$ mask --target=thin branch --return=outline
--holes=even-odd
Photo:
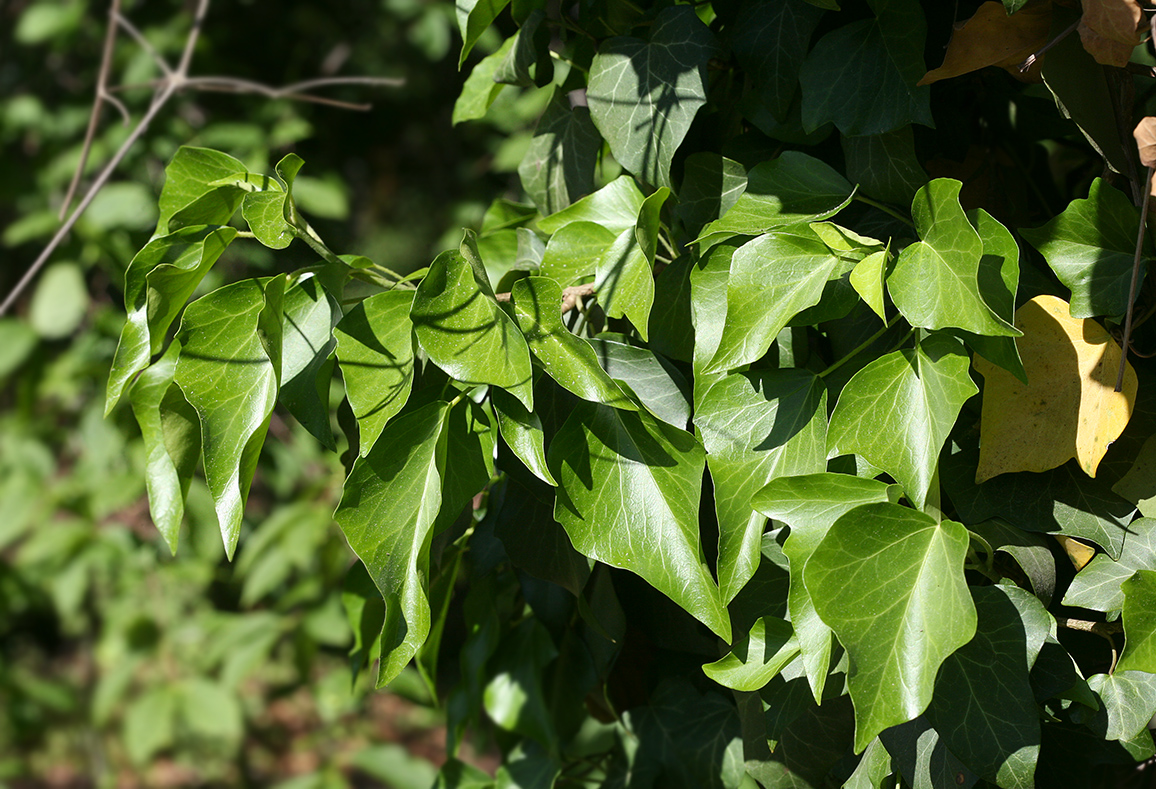
[[[74,197],[87,163],[103,107],[103,103],[108,97],[107,84],[118,27],[115,20],[119,14],[120,0],[112,0],[109,12],[109,17],[98,75],[94,101],[82,148],[80,159],[61,206],[58,218],[63,220]],[[119,100],[116,105],[123,115],[127,114]]]
[[[181,87],[214,92],[222,92],[242,94],[247,93],[255,93],[271,99],[288,99],[320,104],[348,110],[365,111],[371,109],[371,104],[357,104],[315,95],[296,92],[291,86],[279,88],[253,81],[237,78],[218,76],[188,78],[181,80]]]
[[[1121,392],[1126,369],[1126,363],[1133,323],[1134,305],[1138,283],[1148,211],[1153,181],[1153,167],[1148,166],[1146,179],[1132,272],[1122,345],[1121,357],[1115,389],[1116,392]]]
[[[136,26],[124,15],[117,13],[117,22],[141,47],[154,61],[163,74],[167,77],[171,77],[174,72],[162,55],[158,52]]]
[[[584,285],[572,286],[564,289],[562,299],[560,306],[560,314],[564,315],[581,304],[581,299],[595,295],[594,284],[586,284]],[[496,300],[500,302],[507,302],[511,300],[511,293],[506,292],[496,294]]]
[[[1022,73],[1026,73],[1037,60],[1051,48],[1060,42],[1077,29],[1081,20],[1079,18],[1067,28],[1037,51],[1028,56],[1017,68]]]
[[[1064,617],[1056,617],[1056,621],[1058,626],[1069,629],[1092,633],[1103,636],[1110,636],[1124,631],[1120,622],[1097,622],[1084,620],[1072,619]]]
[[[208,9],[210,0],[200,0],[188,35],[183,53],[176,72],[183,78],[187,76],[196,44],[199,38]]]

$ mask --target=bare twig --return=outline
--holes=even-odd
[[[1037,51],[1028,56],[1017,68],[1022,73],[1026,73],[1037,60],[1051,48],[1060,42],[1077,29],[1080,21],[1079,19],[1047,43]]]
[[[1110,636],[1124,631],[1120,622],[1099,622],[1084,620],[1073,619],[1064,617],[1056,617],[1056,621],[1058,626],[1069,629],[1092,633],[1103,636]]]
[[[289,99],[325,105],[348,110],[365,111],[372,107],[368,104],[357,104],[295,91],[289,86],[278,88],[253,81],[238,78],[209,76],[189,78],[182,81],[182,87],[214,92],[243,93],[254,93],[273,99]]]
[[[568,287],[563,290],[562,301],[560,305],[560,314],[565,314],[579,306],[581,299],[591,296],[595,294],[594,285],[592,284],[581,285]],[[511,293],[506,292],[496,294],[496,300],[500,302],[507,302],[511,300]]]
[[[1126,364],[1133,322],[1134,304],[1136,296],[1143,245],[1153,180],[1153,167],[1148,166],[1147,174],[1133,265],[1125,323],[1121,349],[1121,357],[1115,389],[1116,392],[1121,392],[1126,368]]]
[[[141,47],[154,61],[157,66],[165,76],[172,76],[173,70],[164,58],[152,45],[136,26],[124,15],[117,13],[117,22]]]

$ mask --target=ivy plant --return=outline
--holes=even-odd
[[[1084,38],[1063,37],[1077,17],[1069,6],[1009,1],[982,10],[987,39],[1031,44],[1008,62],[991,60],[940,3],[718,0],[708,3],[524,2],[458,2],[466,79],[454,121],[485,121],[503,91],[539,91],[546,109],[518,167],[522,185],[423,269],[403,276],[384,262],[332,252],[297,208],[292,185],[304,162],[292,153],[263,175],[225,153],[186,146],[167,167],[156,234],[126,269],[127,319],[109,381],[107,409],[129,400],[148,444],[148,490],[156,523],[175,552],[188,482],[199,464],[212,495],[226,552],[235,551],[250,482],[274,409],[284,408],[347,465],[336,521],[359,559],[345,584],[357,670],[375,664],[380,686],[413,663],[448,710],[451,758],[472,730],[493,726],[504,760],[495,777],[450,758],[437,786],[1023,786],[1066,784],[1106,763],[1130,764],[1156,755],[1148,724],[1156,710],[1156,554],[1152,545],[1156,416],[1151,362],[1119,346],[1151,347],[1152,289],[1140,290],[1150,246],[1135,242],[1144,185],[1136,147],[1123,145],[1144,102],[1124,103],[1133,75]],[[237,281],[189,301],[207,271],[237,243],[309,247],[314,263],[285,273]],[[1038,441],[987,409],[1029,408],[1034,397],[1098,427],[1054,437],[1073,446],[1041,466]],[[1028,158],[1062,150],[1084,164],[1067,182]],[[1017,65],[1057,36],[1081,68],[1045,53],[1023,74]],[[491,25],[514,33],[489,55],[470,54]],[[949,80],[923,59],[943,43],[954,66]],[[984,451],[1002,449],[999,473],[977,475]]]

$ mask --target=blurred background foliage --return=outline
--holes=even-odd
[[[452,128],[452,107],[471,65],[494,49],[499,36],[484,37],[460,74],[455,66],[456,34],[452,4],[419,0],[327,0],[287,4],[246,0],[211,6],[193,61],[194,75],[226,75],[277,85],[321,76],[404,76],[404,88],[337,87],[324,90],[332,98],[374,105],[366,112],[254,96],[189,92],[172,102],[133,149],[11,316],[0,318],[0,785],[18,787],[253,785],[429,787],[444,753],[444,730],[423,682],[407,673],[387,692],[371,693],[372,677],[352,677],[347,656],[353,639],[341,602],[341,584],[353,556],[330,519],[343,478],[340,462],[292,422],[275,416],[250,501],[245,535],[235,563],[225,561],[208,491],[195,482],[179,554],[172,558],[148,516],[142,442],[127,407],[102,420],[103,390],[123,317],[123,269],[154,227],[164,165],[182,143],[225,149],[259,172],[292,150],[308,161],[294,195],[332,248],[366,255],[403,273],[425,265],[437,251],[456,242],[461,226],[479,226],[486,206],[497,196],[516,197],[516,170],[544,100],[534,92],[507,91],[484,122]],[[80,157],[105,35],[107,3],[78,0],[17,0],[0,4],[0,289],[6,295],[59,225],[58,211]],[[122,11],[171,63],[180,58],[194,3],[126,1]],[[112,62],[111,85],[141,86],[117,92],[136,120],[147,108],[157,69],[148,53],[122,32]],[[264,246],[234,245],[197,294],[239,277],[298,267],[309,251],[299,244],[274,260]],[[106,106],[85,174],[89,182],[130,132],[113,107]]]

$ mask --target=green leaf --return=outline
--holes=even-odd
[[[691,311],[694,331],[693,367],[696,390],[703,390],[711,378],[704,370],[717,351],[725,326],[727,289],[731,264],[738,247],[724,243],[713,247],[695,263],[690,275],[691,291]]]
[[[853,376],[843,389],[831,419],[828,435],[829,445],[838,454],[853,453],[891,474],[904,488],[917,507],[923,506],[937,466],[939,454],[964,402],[979,391],[968,374],[969,361],[956,340],[933,334],[914,349],[903,349],[875,359]]]
[[[451,463],[441,461],[442,484],[441,509],[434,530],[439,532],[447,527],[468,507],[472,510],[472,500],[492,479],[494,467],[493,462],[496,438],[495,432],[484,410],[469,398],[464,398],[447,414],[445,430],[440,448],[444,457],[454,459]]]
[[[587,341],[594,350],[599,365],[620,387],[633,394],[650,413],[674,427],[685,428],[690,418],[690,387],[680,372],[672,365],[649,350],[615,340],[615,335],[604,334]]]
[[[977,274],[979,290],[984,303],[1001,319],[1011,326],[1014,322],[1019,276],[1019,247],[1014,237],[1006,228],[983,209],[968,212],[968,219],[976,229],[983,243],[983,250]],[[988,336],[963,332],[963,339],[981,355],[993,363],[1011,372],[1026,384],[1027,378],[1014,338]]]
[[[334,331],[337,344],[336,352],[350,404],[359,426],[359,455],[366,456],[390,419],[401,410],[411,390],[413,378],[413,325],[409,315],[414,299],[413,292],[397,289],[369,297],[353,308],[340,320]]]
[[[922,240],[905,248],[901,253],[888,280],[888,288],[897,308],[912,326],[934,329],[954,327],[982,335],[1019,336],[1020,332],[985,303],[979,289],[978,274],[984,246],[979,234],[969,221],[959,202],[960,182],[950,179],[936,179],[919,190],[912,204],[912,215]]]
[[[1125,636],[1125,648],[1116,667],[1116,671],[1142,671],[1156,675],[1156,570],[1138,570],[1121,585],[1124,596],[1122,614]]]
[[[734,19],[727,27],[732,30],[731,47],[739,64],[748,74],[776,119],[784,121],[797,90],[799,71],[810,44],[811,36],[823,14],[821,10],[801,0],[783,0],[775,3],[744,3]]]
[[[695,115],[706,102],[705,86],[706,64],[716,51],[713,36],[690,7],[676,6],[663,9],[654,21],[648,41],[627,37],[612,38],[602,43],[590,66],[587,90],[587,100],[592,119],[607,142],[616,160],[628,170],[654,186],[671,187],[670,166],[676,150],[688,131]]]
[[[353,637],[353,643],[349,650],[350,664],[354,684],[362,669],[369,664],[380,652],[380,637],[384,623],[385,611],[384,599],[362,561],[355,561],[346,573],[342,589],[342,602]]]
[[[243,280],[204,296],[186,308],[177,337],[182,347],[173,378],[195,410],[200,424],[205,478],[213,498],[227,555],[231,558],[236,546],[249,487],[277,397],[281,362],[281,312],[285,278],[280,276],[259,280]]]
[[[150,357],[161,349],[167,331],[204,276],[236,236],[236,230],[228,227],[189,227],[150,241],[130,262],[125,275],[125,302],[128,314],[114,358],[108,384],[105,411],[106,416],[117,403],[130,379],[148,364]]]
[[[551,34],[550,28],[544,25],[545,15],[543,8],[536,8],[522,21],[516,35],[516,42],[496,74],[495,81],[527,88],[541,87],[550,83],[553,77],[553,64],[549,49]]]
[[[644,412],[629,412],[584,402],[575,409],[550,444],[548,456],[551,471],[559,483],[555,513],[577,550],[592,559],[633,571],[729,642],[730,624],[718,590],[704,558],[699,537],[698,508],[704,462],[703,448],[687,433],[657,421]]]
[[[1097,674],[1088,678],[1088,686],[1096,693],[1101,705],[1100,709],[1089,722],[1090,728],[1104,739],[1126,741],[1146,732],[1149,722],[1156,710],[1156,675],[1142,671],[1123,671],[1118,668],[1111,674]]]
[[[890,256],[888,251],[884,250],[868,255],[856,264],[849,277],[849,282],[866,304],[885,322],[887,321],[885,309],[885,297],[884,293],[887,264]]]
[[[830,473],[786,476],[773,480],[755,494],[752,502],[762,515],[787,523],[791,530],[782,549],[789,561],[790,584],[787,599],[787,607],[801,652],[804,669],[816,703],[821,703],[829,668],[832,644],[830,627],[820,618],[803,580],[804,567],[835,521],[847,512],[866,503],[897,502],[902,494],[900,488],[873,479]]]
[[[942,789],[946,788],[969,789],[980,780],[947,746],[936,730],[931,727],[923,715],[914,720],[884,731],[880,737],[892,759],[892,765],[896,776],[902,776],[907,785],[917,789]]]
[[[501,541],[512,564],[537,578],[557,584],[579,598],[591,574],[590,561],[575,550],[561,525],[556,522],[553,516],[554,495],[551,489],[515,471],[509,471],[504,490],[500,485],[491,489],[491,504],[497,512],[493,533]]]
[[[936,679],[934,696],[926,715],[950,749],[975,772],[1002,787],[1035,787],[1034,775],[1041,742],[1040,721],[1027,675],[1054,622],[1036,598],[1015,587],[991,586],[971,588],[979,623],[974,638],[945,660]]]
[[[854,188],[846,179],[823,161],[796,151],[786,151],[777,158],[759,163],[748,173],[746,190],[722,217],[706,226],[697,240],[713,242],[712,236],[735,235],[758,235],[779,227],[829,218],[849,204]]]
[[[410,315],[418,341],[434,362],[453,378],[467,384],[489,384],[503,387],[519,398],[528,409],[532,409],[532,371],[527,343],[511,317],[498,306],[479,258],[469,261],[461,251],[447,251],[437,257],[417,289]]]
[[[242,162],[226,154],[211,149],[181,146],[165,169],[165,182],[158,201],[159,213],[156,234],[164,234],[176,229],[169,226],[169,220],[178,212],[189,207],[203,197],[197,214],[201,221],[184,223],[193,224],[226,225],[239,205],[245,192],[234,186],[217,186],[214,182],[247,169]]]
[[[633,178],[627,175],[622,175],[592,194],[584,197],[570,206],[538,221],[538,229],[547,234],[554,234],[573,222],[589,222],[601,226],[616,236],[624,230],[636,226],[645,198]]]
[[[1056,275],[1071,291],[1070,312],[1073,317],[1118,316],[1126,313],[1140,213],[1126,196],[1100,179],[1094,179],[1087,199],[1073,200],[1064,211],[1042,227],[1020,230],[1021,235],[1043,255]],[[1146,242],[1144,258],[1152,256],[1151,242]],[[1141,260],[1141,277],[1146,273],[1146,261]]]
[[[476,64],[468,77],[454,106],[452,116],[452,124],[456,125],[463,122],[483,118],[499,94],[507,86],[494,80],[495,75],[515,43],[515,39],[511,37],[496,51]],[[484,4],[493,0],[478,0]]]
[[[434,522],[441,505],[442,476],[445,460],[439,448],[446,422],[448,404],[436,401],[400,417],[363,458],[357,459],[345,485],[343,496],[334,516],[352,548],[365,565],[385,601],[385,624],[381,635],[382,653],[377,686],[389,684],[403,669],[427,637],[430,627],[430,611],[427,592],[430,541]]]
[[[190,482],[201,451],[199,426],[196,414],[173,382],[180,345],[174,341],[164,356],[141,373],[128,391],[134,415],[140,426],[146,453],[146,481],[149,499],[149,514],[175,556]]]
[[[659,213],[671,191],[664,186],[645,199],[640,209],[636,226],[622,231],[600,257],[596,268],[594,288],[607,316],[613,318],[627,317],[645,341],[650,313],[654,298],[654,281],[652,272],[659,228]]]
[[[327,364],[336,346],[333,330],[334,325],[341,316],[340,308],[315,277],[297,280],[286,291],[284,299],[284,318],[280,399],[289,411],[310,433],[332,451],[336,447],[330,423],[329,394],[332,366]]]
[[[456,16],[459,28],[463,41],[459,61],[459,70],[475,44],[509,2],[509,0],[456,0]]]
[[[494,789],[495,783],[486,773],[470,765],[451,757],[442,767],[438,774],[434,789]]]
[[[706,224],[726,213],[735,203],[746,189],[747,181],[746,170],[740,163],[711,152],[701,151],[688,156],[684,165],[683,180],[678,194],[679,200],[676,213],[683,223],[688,234],[696,237]]]
[[[865,750],[859,763],[851,776],[844,785],[844,789],[884,789],[884,782],[892,773],[891,758],[881,740],[877,739],[871,742]]]
[[[832,121],[845,136],[874,135],[887,133],[912,123],[934,127],[930,106],[930,88],[916,85],[926,70],[923,57],[926,29],[922,8],[912,0],[870,0],[876,18],[857,21],[826,34],[814,47],[802,65],[799,76],[803,94],[802,115],[804,127],[810,131]]]
[[[65,339],[79,328],[88,311],[90,300],[83,272],[78,264],[63,262],[51,265],[42,273],[31,298],[28,314],[28,323],[40,337],[50,340]]]
[[[1156,571],[1156,519],[1140,518],[1129,525],[1118,560],[1113,561],[1107,554],[1098,554],[1081,570],[1072,581],[1062,601],[1062,605],[1086,608],[1107,613],[1120,610],[1123,606],[1125,598],[1121,585],[1138,570]]]
[[[297,154],[289,153],[276,164],[276,172],[282,183],[282,188],[246,193],[242,205],[242,215],[257,239],[264,245],[273,249],[287,248],[297,233],[293,222],[293,182],[304,162]]]
[[[499,430],[502,437],[513,452],[532,473],[540,479],[550,485],[558,484],[550,473],[546,460],[544,431],[539,414],[527,410],[518,399],[501,389],[492,389],[491,394],[491,401]]]
[[[912,127],[908,125],[887,133],[867,136],[842,137],[841,142],[847,162],[847,175],[849,180],[858,184],[863,191],[876,199],[899,205],[909,205],[917,190],[927,183],[928,176],[916,157]]]
[[[583,399],[629,410],[637,410],[636,406],[600,365],[596,352],[589,344],[567,330],[561,319],[562,290],[555,281],[547,277],[531,276],[518,281],[513,285],[512,296],[515,318],[536,361],[559,385]]]
[[[494,723],[503,729],[529,737],[544,745],[550,745],[555,739],[542,682],[548,665],[559,655],[549,633],[538,619],[531,617],[524,620],[505,637],[489,664],[493,674],[484,690],[483,701],[487,713]]]
[[[586,107],[572,107],[566,93],[557,92],[539,121],[529,146],[518,168],[518,172],[525,192],[544,215],[552,214],[567,207],[580,198],[594,192],[594,173],[598,155],[601,151],[602,139]]]
[[[177,714],[190,734],[213,741],[219,749],[223,743],[230,752],[238,745],[244,732],[243,712],[238,696],[215,681],[202,677],[188,677],[177,686],[178,698]]]
[[[913,719],[924,712],[931,700],[936,674],[945,659],[974,636],[977,619],[962,570],[969,542],[965,527],[952,521],[937,522],[928,515],[891,503],[874,503],[852,509],[836,521],[811,556],[804,569],[804,581],[820,616],[833,630],[850,655],[849,689],[856,712],[855,751],[861,751],[884,729]]]
[[[706,372],[723,372],[756,361],[765,354],[781,330],[801,311],[818,303],[829,278],[840,261],[811,229],[799,227],[774,231],[746,243],[736,251],[732,259],[727,287],[726,322],[718,348]]]
[[[707,463],[714,486],[715,509],[719,525],[718,577],[724,600],[730,602],[752,576],[759,561],[759,542],[767,518],[752,505],[752,497],[775,478],[823,471],[826,467],[826,391],[820,380],[809,372],[797,369],[751,371],[723,376],[696,403],[695,422],[707,453]]]
[[[655,306],[651,312],[648,331],[649,347],[657,353],[675,360],[689,363],[693,360],[694,329],[691,311],[691,290],[690,275],[693,265],[692,255],[687,254],[679,257],[660,271],[655,278]]]
[[[540,268],[541,274],[555,279],[564,287],[569,287],[585,277],[593,275],[604,252],[614,243],[616,235],[604,226],[593,221],[577,221],[563,225],[547,242]],[[619,233],[628,233],[630,229],[624,229]]]
[[[125,712],[123,727],[123,741],[129,758],[137,765],[144,767],[157,752],[174,744],[174,725],[178,696],[174,687],[162,685],[151,689],[132,703]]]
[[[1045,606],[1050,605],[1056,584],[1056,562],[1049,547],[1052,543],[1039,534],[1023,530],[998,519],[994,519],[969,526],[969,530],[981,536],[995,551],[1005,553],[1014,559],[1029,580],[1032,590]]]
[[[763,687],[783,669],[798,653],[799,649],[790,623],[773,617],[761,617],[754,625],[748,634],[737,641],[728,654],[719,660],[702,666],[704,673],[713,680],[726,687],[740,691],[756,691]]]

